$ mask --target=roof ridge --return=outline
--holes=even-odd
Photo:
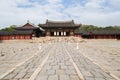
[[[70,22],[74,23],[74,20],[70,20],[64,21],[58,21],[46,20],[46,23],[72,23]]]

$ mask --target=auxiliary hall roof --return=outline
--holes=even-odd
[[[6,35],[23,35],[32,34],[34,32],[32,30],[22,31],[18,31],[16,30],[11,32],[7,31],[0,31],[0,36],[3,35],[1,36]]]
[[[84,35],[120,35],[120,31],[118,30],[99,30],[101,31],[96,30],[94,31],[81,33]]]
[[[33,24],[28,21],[27,22],[27,23],[19,27],[16,27],[15,30],[37,30],[35,29],[43,31],[43,29],[42,28],[37,26]]]

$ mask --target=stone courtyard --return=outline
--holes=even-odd
[[[86,40],[88,39],[83,39],[75,37],[48,37],[44,38],[36,38],[32,40],[18,41],[17,40],[13,41],[7,41],[0,43],[0,80],[120,80],[120,42],[119,40],[111,39],[95,39],[97,40],[92,39]]]

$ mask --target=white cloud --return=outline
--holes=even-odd
[[[110,2],[109,2],[111,6],[112,7],[118,9],[120,9],[120,0],[110,0]]]
[[[83,23],[91,24],[96,25],[105,26],[116,25],[120,25],[119,22],[120,19],[117,18],[120,17],[120,12],[116,12],[114,13],[106,13],[108,14],[104,13],[91,13],[87,14],[89,13],[85,13],[82,15],[82,19]]]
[[[11,0],[7,1],[5,0],[1,0],[0,7],[0,25],[1,27],[5,27],[9,26],[13,24],[20,25],[24,24],[28,19],[33,23],[35,23],[37,25],[39,23],[44,23],[46,19],[55,20],[69,20],[74,19],[77,23],[90,24],[102,26],[115,25],[120,25],[119,20],[120,22],[119,16],[120,18],[120,11],[118,10],[113,11],[109,6],[102,6],[104,5],[106,0],[89,0],[82,5],[78,3],[77,2],[66,7],[65,6],[62,1],[64,0],[46,0],[46,3],[43,5],[36,1],[37,2],[32,2],[32,3],[27,0]],[[117,7],[118,3],[120,0],[110,0],[109,3],[111,5],[113,5]],[[32,7],[27,7],[29,8],[22,7],[22,5],[32,5]],[[20,5],[19,7],[17,6]],[[115,9],[117,9],[116,7]]]
[[[63,1],[61,0],[47,0],[47,2],[52,3],[59,3]]]
[[[95,10],[93,11],[98,10],[103,6],[101,6],[104,1],[105,0],[90,0],[85,4],[85,8],[91,10]]]

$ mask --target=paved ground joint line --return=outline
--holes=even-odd
[[[8,71],[0,76],[0,80],[13,71],[17,68],[22,65],[29,60],[38,54],[40,51],[37,51],[35,54],[25,60],[19,64],[17,65],[13,68]]]
[[[43,66],[44,66],[47,61],[49,57],[49,56],[53,53],[49,52],[45,59],[43,61],[34,72],[30,78],[29,80],[35,80],[37,76],[40,72],[41,71]],[[50,51],[52,51],[51,49]]]
[[[111,73],[106,69],[104,68],[100,65],[94,61],[90,58],[86,56],[81,52],[81,53],[85,58],[89,59],[92,63],[96,65],[107,74],[114,78],[114,79],[119,80],[120,80],[120,78],[115,75]],[[72,47],[71,44],[70,46]]]
[[[70,61],[73,65],[77,73],[80,80],[85,80],[82,74],[77,66],[73,60],[72,57],[68,51],[66,50],[67,53],[70,59]]]
[[[100,65],[92,60],[92,59],[88,57],[83,54],[82,55],[88,59],[94,64],[98,66],[100,68],[106,73],[112,77],[117,80],[120,80],[120,78],[119,78],[113,74],[108,71]]]

